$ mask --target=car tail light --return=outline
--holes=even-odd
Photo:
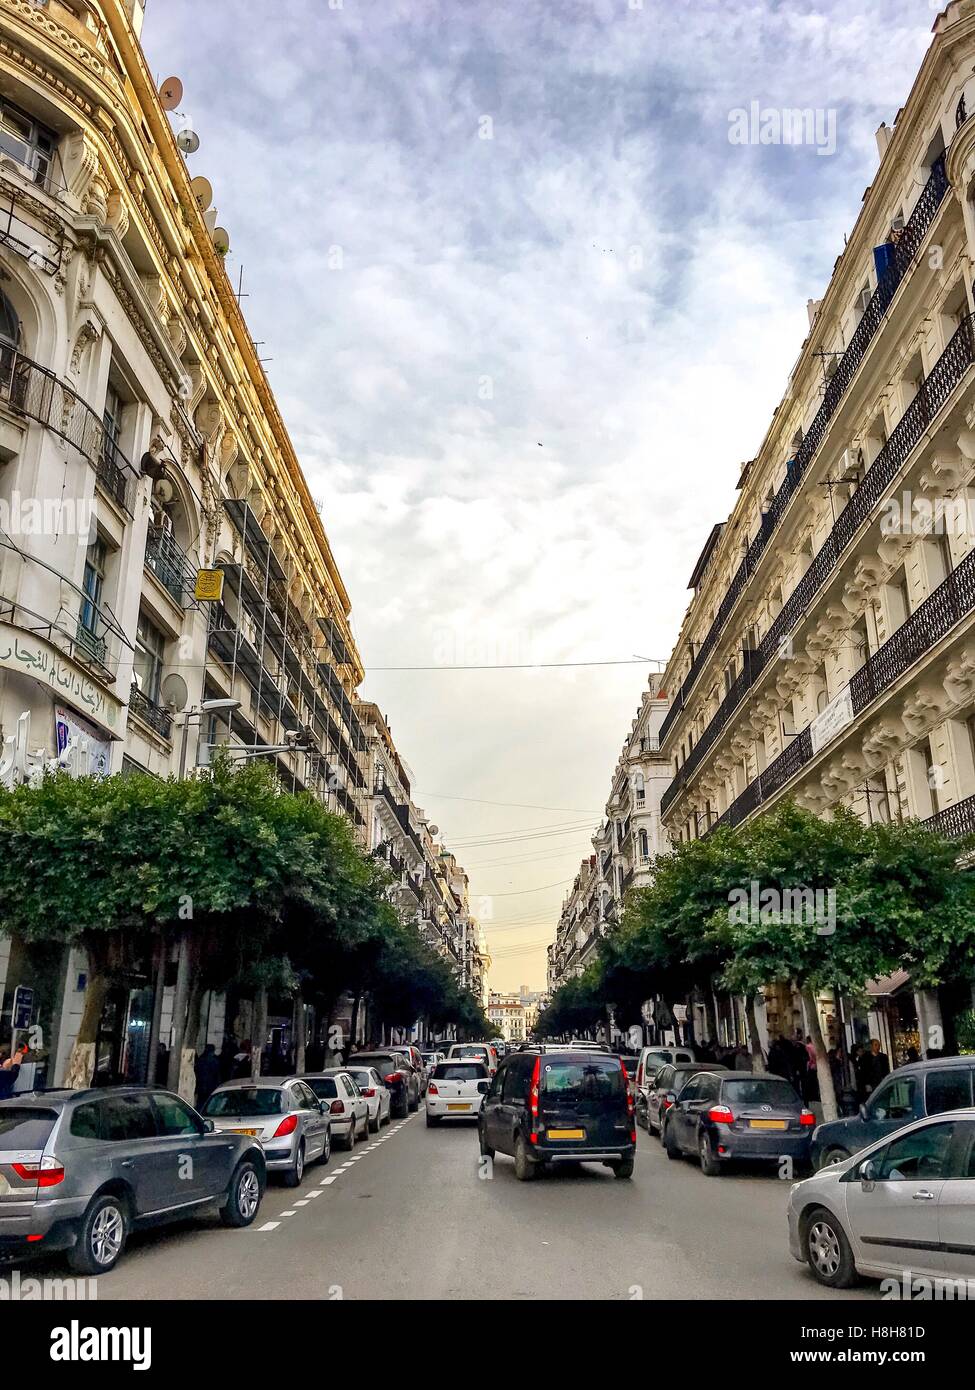
[[[65,1169],[52,1156],[46,1156],[38,1163],[15,1163],[11,1165],[14,1172],[25,1181],[35,1181],[39,1188],[52,1187],[59,1184],[65,1179]]]
[[[627,1099],[627,1107],[629,1115],[634,1113],[634,1098],[630,1083],[630,1079],[621,1058],[620,1065],[624,1077]]]
[[[534,1064],[529,1095],[531,1112],[533,1117],[537,1119],[539,1115],[540,1065],[540,1056],[537,1056]]]
[[[428,1086],[428,1094],[436,1095],[440,1093],[435,1083],[431,1081]]]
[[[272,1137],[274,1138],[283,1137],[294,1132],[297,1127],[298,1122],[298,1118],[296,1114],[291,1114],[284,1117],[275,1131]]]
[[[387,1075],[383,1078],[385,1083],[388,1085],[401,1084],[401,1076],[397,1073]]]
[[[337,1099],[332,1101],[329,1107],[330,1113],[337,1114],[342,1114],[345,1110],[344,1101]]]
[[[371,1098],[376,1095],[376,1089],[371,1087],[369,1088],[361,1089],[361,1093],[364,1097]]]
[[[728,1106],[718,1105],[710,1108],[707,1113],[707,1118],[714,1123],[731,1124],[734,1122],[734,1114]]]
[[[806,1109],[803,1109],[800,1116],[800,1125],[804,1127],[816,1126],[816,1117],[814,1113]]]

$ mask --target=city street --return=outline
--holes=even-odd
[[[479,1299],[488,1297],[584,1299],[820,1299],[879,1297],[871,1286],[844,1294],[825,1291],[788,1255],[784,1210],[788,1185],[755,1173],[706,1180],[692,1163],[669,1163],[657,1141],[641,1131],[634,1180],[623,1183],[598,1166],[547,1174],[528,1185],[517,1182],[510,1159],[498,1158],[492,1180],[478,1179],[476,1132],[467,1126],[426,1129],[422,1110],[347,1154],[335,1152],[327,1167],[312,1166],[297,1192],[272,1184],[251,1230],[225,1231],[214,1217],[135,1236],[117,1270],[98,1279],[99,1300],[368,1298]]]

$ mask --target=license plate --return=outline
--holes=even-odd
[[[774,1130],[781,1131],[788,1129],[788,1123],[784,1120],[771,1120],[753,1119],[749,1122],[751,1128],[765,1130]]]
[[[227,1132],[251,1136],[257,1136],[260,1132],[260,1130],[253,1128],[235,1128],[230,1130]]]
[[[451,1111],[470,1111],[470,1103],[447,1103],[447,1109]]]
[[[585,1131],[582,1129],[549,1129],[547,1132],[547,1138],[555,1140],[567,1139],[574,1140],[581,1140],[585,1138]]]

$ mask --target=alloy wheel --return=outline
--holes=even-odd
[[[817,1272],[827,1278],[833,1278],[839,1269],[841,1254],[839,1239],[834,1229],[826,1221],[817,1221],[810,1228],[807,1239],[807,1246],[810,1258]]]
[[[110,1265],[117,1257],[121,1248],[124,1232],[124,1222],[120,1210],[114,1206],[105,1206],[96,1216],[92,1226],[90,1241],[92,1253],[98,1264],[105,1266]]]
[[[238,1188],[238,1205],[241,1216],[250,1221],[256,1213],[260,1200],[260,1184],[256,1173],[251,1167],[243,1172]]]

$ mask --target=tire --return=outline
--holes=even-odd
[[[303,1138],[299,1143],[294,1164],[283,1176],[284,1185],[290,1188],[298,1188],[303,1180],[305,1165],[305,1146]]]
[[[406,1118],[409,1112],[409,1107],[407,1099],[405,1095],[396,1102],[395,1107],[391,1106],[391,1116],[400,1119]]]
[[[720,1176],[721,1171],[720,1161],[715,1156],[711,1139],[709,1135],[705,1133],[699,1137],[698,1153],[701,1170],[704,1175],[710,1177]]]
[[[93,1200],[83,1217],[76,1244],[68,1252],[68,1262],[73,1271],[80,1274],[93,1275],[107,1272],[115,1267],[124,1250],[129,1226],[127,1206],[124,1199],[110,1194],[105,1194]]]
[[[635,1161],[633,1155],[630,1155],[618,1163],[613,1165],[614,1177],[618,1179],[631,1179],[634,1171]]]
[[[485,1137],[479,1125],[478,1127],[478,1136],[479,1148],[481,1156],[491,1159],[495,1159],[495,1149],[487,1144]]]
[[[227,1201],[220,1209],[220,1219],[225,1226],[233,1228],[243,1228],[251,1225],[257,1214],[263,1193],[260,1173],[252,1160],[243,1160],[236,1168],[231,1179]]]
[[[528,1148],[523,1137],[519,1136],[515,1144],[514,1162],[516,1178],[520,1181],[531,1181],[536,1177],[537,1171],[536,1165],[529,1155]]]
[[[827,1150],[824,1154],[819,1164],[819,1168],[822,1169],[845,1161],[852,1156],[848,1151],[841,1147],[837,1146]]]
[[[345,1149],[350,1152],[354,1150],[356,1142],[356,1124],[354,1118],[344,1145]]]
[[[660,1137],[662,1133],[662,1129],[659,1127],[654,1127],[651,1123],[649,1107],[646,1109],[645,1116],[645,1125],[648,1135],[656,1135]]]
[[[813,1210],[806,1222],[803,1240],[803,1250],[810,1269],[819,1283],[831,1288],[849,1288],[857,1282],[858,1278],[850,1245],[842,1226],[837,1218],[823,1208]]]
[[[321,1166],[326,1166],[329,1162],[331,1155],[332,1142],[331,1137],[331,1126],[329,1125],[326,1131],[325,1144],[320,1159]]]
[[[438,1127],[441,1121],[441,1117],[432,1114],[428,1111],[426,1114],[426,1123],[427,1127]]]
[[[417,1090],[417,1094],[411,1098],[408,1105],[408,1109],[410,1113],[416,1113],[419,1108],[419,1093]]]
[[[374,1125],[371,1119],[368,1122],[368,1128],[369,1132],[375,1134],[379,1132],[381,1125],[381,1119],[380,1112],[378,1108]]]
[[[673,1160],[680,1160],[683,1156],[681,1151],[674,1141],[670,1129],[665,1126],[662,1128],[661,1139],[668,1159]]]

